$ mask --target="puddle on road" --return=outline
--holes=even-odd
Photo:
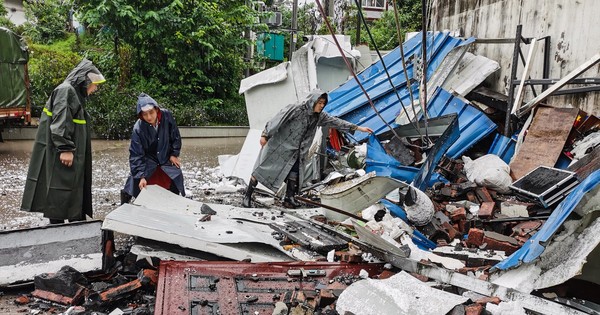
[[[0,144],[0,230],[9,230],[17,228],[25,228],[49,224],[47,220],[39,213],[31,213],[19,210],[29,162],[33,141],[7,141]],[[95,219],[103,219],[109,212],[118,207],[120,200],[119,193],[129,173],[128,156],[129,141],[93,140],[92,144],[93,156],[93,203]],[[231,154],[238,154],[243,144],[244,138],[205,138],[183,139],[181,158],[187,195],[196,201],[202,196],[201,187],[219,180],[220,176],[218,172],[218,155]]]

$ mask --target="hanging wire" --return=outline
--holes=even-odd
[[[340,52],[345,63],[348,69],[366,97],[370,106],[381,120],[391,131],[396,138],[401,139],[396,132],[381,115],[375,106],[372,100],[362,84],[359,80],[351,65],[346,56],[343,52],[343,50],[331,26],[323,8],[321,4],[320,0],[315,0],[320,12],[324,18],[324,20],[329,31],[331,33],[337,47]]]
[[[399,0],[394,1],[394,12],[398,42],[400,49],[401,58],[403,70],[407,84],[410,82],[410,78],[408,76],[407,68],[405,59],[404,55],[403,42],[401,34],[399,17],[398,12],[398,6]],[[416,115],[416,109],[414,105],[414,98],[411,85],[410,84],[408,89],[412,108],[414,117],[412,118],[417,122]],[[410,118],[407,114],[407,118],[410,119]]]
[[[361,6],[359,4],[359,0],[355,0],[358,9],[357,9],[359,17],[363,24],[371,42],[380,60],[387,77],[388,82],[392,87],[399,102],[405,114],[409,117],[409,115],[396,88],[391,79],[388,69],[380,52],[374,39],[373,38],[366,21],[362,12]],[[420,131],[416,122],[409,120],[410,123],[420,136],[422,141],[424,141],[423,136]],[[411,88],[410,83],[408,79],[406,82],[409,92]]]
[[[425,128],[426,138],[429,139],[428,132],[428,125],[427,102],[427,23],[427,0],[422,0],[421,5],[422,3],[422,61],[423,67],[422,71],[421,86],[422,90],[420,89],[422,95],[420,97],[420,102],[423,113],[424,123]]]

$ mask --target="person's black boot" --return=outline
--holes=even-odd
[[[296,201],[295,197],[297,190],[297,181],[289,179],[287,180],[286,195],[284,199],[283,206],[286,208],[294,209],[299,207],[302,205]]]
[[[121,205],[131,202],[132,196],[128,194],[128,193],[123,190],[122,189],[120,193]]]
[[[245,192],[244,197],[242,201],[242,207],[249,208],[251,207],[251,204],[252,194],[254,190],[258,183],[257,180],[252,177]]]

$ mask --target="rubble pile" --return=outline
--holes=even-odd
[[[251,208],[239,208],[243,187],[260,152],[258,144],[266,113],[277,113],[272,92],[281,88],[281,95],[300,95],[309,85],[300,85],[317,77],[315,72],[296,79],[293,69],[305,69],[311,46],[303,47],[294,57],[289,68],[277,67],[242,83],[248,107],[258,106],[250,120],[251,127],[240,155],[220,158],[223,183],[232,185],[207,192],[213,203],[183,198],[157,186],[147,186],[133,202],[118,206],[102,222],[102,241],[86,241],[102,254],[102,268],[87,267],[81,274],[68,267],[56,273],[23,274],[18,280],[35,282],[32,297],[57,304],[36,307],[41,311],[60,304],[63,314],[89,313],[134,314],[435,314],[597,314],[600,310],[599,287],[600,199],[600,119],[577,108],[561,108],[540,104],[552,92],[545,92],[524,105],[491,95],[481,83],[500,66],[495,61],[466,53],[474,39],[455,38],[446,32],[431,33],[431,74],[425,107],[412,98],[422,80],[405,76],[406,67],[394,66],[392,75],[397,85],[365,84],[376,105],[350,80],[330,92],[326,112],[376,131],[372,134],[357,132],[351,135],[325,129],[312,146],[301,195],[295,199],[305,205],[295,209],[282,208],[282,192],[258,187]],[[383,58],[387,63],[408,60],[410,66],[419,65],[421,37],[417,35]],[[361,72],[362,83],[386,82],[381,60]],[[135,241],[122,255],[115,255],[113,232],[134,237]],[[37,269],[58,268],[24,256],[1,268],[34,265]],[[555,91],[565,84],[561,81],[546,91]],[[469,70],[478,75],[460,76],[458,72]],[[22,296],[18,303],[35,303]],[[600,62],[600,54],[587,63]]]

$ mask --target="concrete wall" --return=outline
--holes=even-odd
[[[20,25],[26,22],[26,19],[23,6],[23,1],[21,0],[4,0],[4,6],[8,12],[7,15],[10,21],[16,25]]]
[[[429,30],[455,30],[460,32],[461,36],[481,38],[514,38],[517,25],[522,24],[522,37],[539,37],[550,36],[550,78],[562,78],[594,55],[600,52],[600,30],[595,23],[600,17],[600,1],[596,0],[454,0],[450,1],[434,0]],[[499,62],[501,70],[489,77],[486,83],[499,92],[507,94],[513,51],[513,44],[475,44],[472,49],[473,53],[485,56]],[[546,102],[555,106],[565,106],[569,104],[600,117],[600,92],[593,92],[564,96],[549,97]],[[541,42],[535,51],[535,61],[531,73],[531,78],[542,78],[543,55],[544,49]],[[600,77],[600,62],[584,73],[579,77]],[[531,100],[533,96],[529,87],[523,101]],[[530,46],[522,44],[521,47],[526,58]],[[524,66],[519,63],[517,78],[521,76]],[[577,87],[576,85],[568,85],[564,88]],[[536,90],[540,93],[541,85]]]

